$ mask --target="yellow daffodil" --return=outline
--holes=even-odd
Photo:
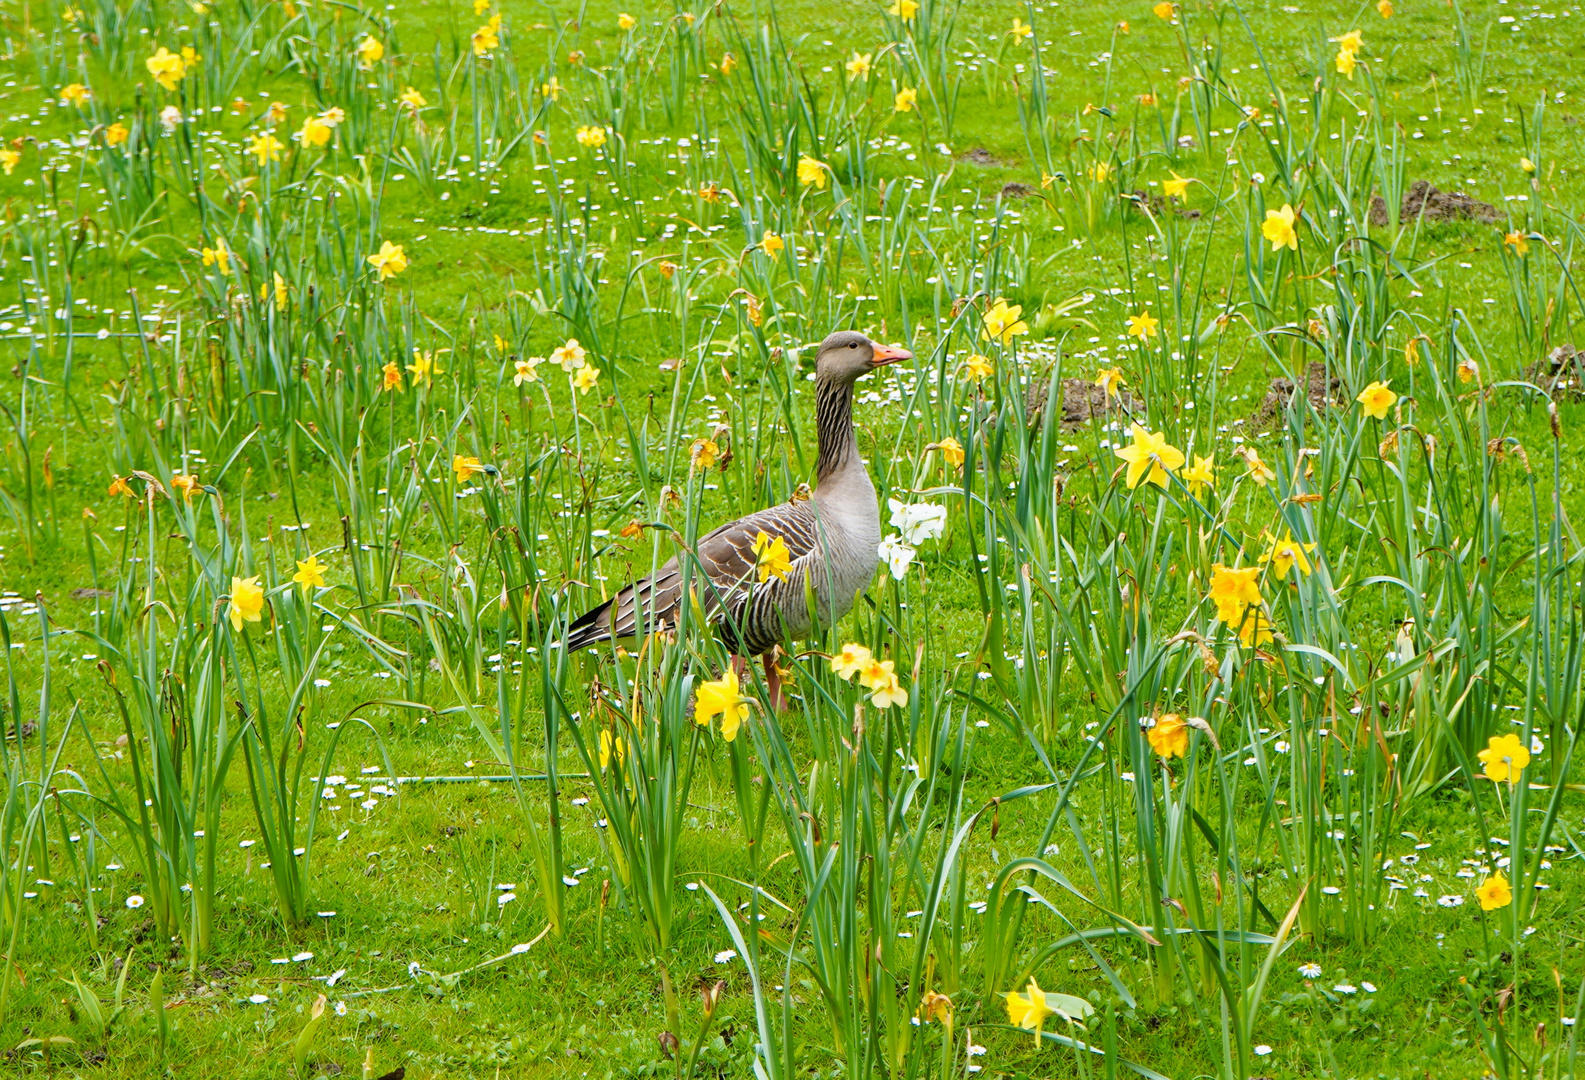
[[[174,91],[187,74],[187,65],[180,55],[171,53],[161,45],[154,55],[148,58],[145,63],[146,69],[162,88],[168,91]]]
[[[1045,995],[1031,975],[1024,996],[1012,991],[1004,994],[1010,1022],[1023,1029],[1034,1031],[1035,1045],[1039,1046],[1044,1020],[1048,1017],[1055,1015],[1055,1010],[1048,1005]]]
[[[894,111],[898,113],[904,113],[912,111],[917,105],[917,89],[905,87],[897,91],[894,98]]]
[[[1260,557],[1260,562],[1269,564],[1279,581],[1285,580],[1291,569],[1297,567],[1302,576],[1307,576],[1313,571],[1307,554],[1314,550],[1316,545],[1312,543],[1306,544],[1295,541],[1290,532],[1280,540],[1273,539],[1269,547]]]
[[[800,157],[797,163],[797,179],[801,185],[807,187],[812,186],[820,190],[824,190],[827,182],[827,165],[811,157],[805,155]]]
[[[541,95],[554,102],[559,100],[559,96],[563,89],[557,77],[552,76],[550,80],[541,86]]]
[[[582,125],[575,131],[575,139],[580,146],[590,149],[595,149],[604,145],[607,139],[606,133],[603,128],[592,125]]]
[[[563,371],[569,374],[585,365],[587,351],[576,338],[570,338],[551,352],[550,360],[561,367]]]
[[[613,759],[620,765],[625,758],[626,747],[624,741],[621,737],[614,737],[610,731],[602,729],[599,734],[599,766],[602,771],[608,770]]]
[[[1020,42],[1033,35],[1034,31],[1032,27],[1022,22],[1020,18],[1014,17],[1013,22],[1012,29],[1008,32],[1015,42]]]
[[[963,446],[954,438],[949,436],[940,440],[936,445],[946,462],[954,467],[961,468],[965,460],[965,452]]]
[[[382,366],[382,391],[391,391],[402,392],[402,379],[401,370],[393,359]]]
[[[264,591],[259,585],[259,578],[254,576],[246,578],[233,577],[231,581],[231,592],[229,604],[229,619],[235,631],[241,632],[244,622],[261,622],[264,600]]]
[[[60,95],[62,101],[79,108],[83,106],[91,94],[87,87],[80,83],[71,83],[61,88]]]
[[[785,580],[791,568],[790,554],[784,539],[780,536],[772,538],[764,530],[760,530],[755,537],[752,548],[758,580],[763,583],[774,577],[779,581]]]
[[[1169,171],[1172,179],[1162,182],[1163,191],[1168,198],[1184,198],[1186,191],[1190,184],[1197,182],[1192,178],[1185,178],[1180,176],[1174,171]]]
[[[174,488],[183,492],[184,502],[190,503],[194,495],[201,487],[196,475],[188,475],[179,474],[173,475],[171,483]]]
[[[917,14],[920,5],[914,0],[896,0],[887,10],[887,14],[900,19],[905,22],[913,20]]]
[[[705,471],[713,467],[720,453],[720,446],[713,439],[698,439],[693,444],[691,450],[691,466],[694,470]]]
[[[292,580],[300,585],[306,596],[313,587],[325,587],[324,571],[326,567],[319,563],[316,555],[310,555],[307,560],[296,561],[297,572],[293,575]]]
[[[1475,381],[1479,381],[1480,371],[1478,363],[1471,358],[1466,356],[1458,364],[1456,370],[1459,381],[1466,384]]]
[[[1367,416],[1378,420],[1385,419],[1389,411],[1398,399],[1398,395],[1390,389],[1387,382],[1372,382],[1357,396],[1356,401],[1361,407],[1361,411]]]
[[[869,77],[872,64],[872,54],[855,52],[845,65],[845,70],[850,81],[856,79]]]
[[[119,122],[114,122],[105,129],[104,137],[106,145],[112,147],[127,143],[130,134],[129,129],[123,124]]]
[[[580,395],[587,395],[589,391],[596,387],[601,373],[599,369],[591,365],[585,365],[576,372],[573,377],[573,384],[577,389]]]
[[[1378,0],[1376,8],[1380,16],[1384,19],[1389,19],[1395,14],[1395,10],[1392,0]]]
[[[724,740],[730,743],[736,738],[740,724],[749,717],[749,705],[747,699],[741,696],[738,677],[734,671],[728,669],[719,680],[703,683],[697,688],[694,715],[696,725],[707,726],[714,717],[721,716],[721,733]]]
[[[491,5],[491,0],[473,0],[473,11],[476,16],[482,16],[488,11]]]
[[[1111,177],[1113,171],[1111,165],[1104,161],[1097,161],[1088,167],[1086,171],[1090,179],[1098,183],[1105,182]]]
[[[1340,50],[1355,53],[1360,52],[1363,48],[1362,31],[1355,29],[1337,38],[1329,39],[1334,43],[1339,45]]]
[[[1285,247],[1297,251],[1298,239],[1295,225],[1296,215],[1292,206],[1285,203],[1281,209],[1276,211],[1268,210],[1262,228],[1262,236],[1271,243],[1273,253]]]
[[[216,241],[214,248],[206,247],[201,248],[202,262],[204,266],[215,266],[222,276],[230,276],[230,253],[223,237]]]
[[[1190,727],[1179,714],[1167,713],[1155,719],[1153,724],[1147,730],[1147,739],[1152,750],[1159,756],[1166,759],[1185,756],[1188,747]]]
[[[383,241],[379,251],[367,257],[367,262],[377,270],[377,279],[382,282],[404,271],[409,266],[403,245],[392,244],[389,240]]]
[[[1192,497],[1199,498],[1205,487],[1215,487],[1214,457],[1205,457],[1195,456],[1192,467],[1186,468],[1180,473],[1180,477],[1187,486]]]
[[[1261,599],[1258,585],[1259,567],[1251,567],[1239,569],[1226,567],[1216,562],[1213,566],[1208,597],[1216,607],[1218,620],[1232,626],[1238,626],[1247,608],[1260,605]]]
[[[286,311],[288,296],[288,287],[286,281],[279,272],[273,272],[272,278],[273,292],[276,311]]]
[[[1167,487],[1168,472],[1174,472],[1183,465],[1185,458],[1183,452],[1167,443],[1162,433],[1151,433],[1144,427],[1136,423],[1130,429],[1134,441],[1130,446],[1114,449],[1114,455],[1128,463],[1126,482],[1128,489],[1136,488],[1142,480],[1160,487]]]
[[[1275,472],[1262,461],[1257,451],[1252,447],[1246,447],[1243,453],[1246,464],[1246,475],[1258,485],[1264,488],[1271,481],[1275,479]]]
[[[471,476],[484,472],[484,467],[478,457],[455,454],[450,467],[454,473],[457,484],[464,484]]]
[[[471,36],[470,40],[472,49],[475,56],[481,58],[487,56],[500,45],[498,33],[499,25],[497,16],[491,22],[479,27]]]
[[[1140,337],[1148,339],[1157,336],[1158,332],[1159,320],[1151,315],[1148,310],[1143,310],[1137,315],[1131,315],[1127,317],[1128,328],[1127,332],[1129,337]]]
[[[1486,748],[1479,751],[1477,757],[1482,762],[1484,775],[1489,779],[1498,782],[1516,782],[1523,770],[1530,763],[1531,753],[1517,734],[1510,733],[1490,737]]]
[[[739,64],[731,52],[726,52],[723,56],[718,69],[723,76],[730,76]]]
[[[413,385],[418,386],[428,385],[434,376],[446,373],[438,365],[433,355],[414,348],[413,353],[413,363],[406,365],[406,370],[411,374]]]
[[[1509,906],[1513,898],[1512,890],[1508,880],[1499,870],[1488,878],[1476,889],[1476,897],[1483,911],[1491,911]]]
[[[133,490],[124,478],[118,475],[114,477],[106,492],[109,497],[122,496],[129,498],[135,497]]]
[[[1247,648],[1253,648],[1272,642],[1271,625],[1262,608],[1251,606],[1244,614],[1237,628],[1240,643]]]
[[[767,254],[773,255],[785,250],[785,242],[776,233],[767,231],[763,236],[759,246]]]
[[[323,119],[317,116],[305,118],[302,128],[296,133],[295,139],[305,148],[322,148],[328,145],[332,137],[334,126]]]
[[[197,66],[200,62],[202,58],[192,46],[183,46],[179,52],[184,64],[189,71]]]
[[[1099,369],[1094,381],[1095,386],[1103,389],[1106,395],[1112,399],[1120,396],[1119,387],[1124,384],[1124,380],[1121,367],[1113,367]]]
[[[976,382],[982,382],[994,373],[994,364],[986,357],[979,354],[972,354],[965,361],[965,367],[970,377]]]
[[[283,145],[272,133],[264,132],[253,137],[247,148],[247,152],[255,156],[261,168],[268,163],[279,160]]]
[[[8,176],[12,174],[15,167],[21,160],[21,153],[13,147],[6,147],[0,150],[0,168],[3,168],[4,174]]]
[[[357,47],[356,52],[360,62],[360,66],[367,70],[382,59],[385,53],[385,49],[382,43],[371,35],[366,35]]]
[[[1522,156],[1519,160],[1520,167],[1524,173],[1532,175],[1536,172],[1536,165],[1527,157]]]
[[[867,668],[873,659],[871,651],[863,645],[851,642],[843,645],[841,650],[829,659],[831,670],[840,678],[847,680]]]
[[[1156,17],[1165,21],[1171,20],[1175,12],[1175,5],[1168,0],[1161,0],[1152,7],[1152,12]]]
[[[411,110],[415,113],[427,106],[427,102],[421,93],[414,88],[409,86],[399,97],[399,104],[403,107]]]
[[[950,1028],[952,1023],[954,1006],[951,998],[947,995],[932,991],[928,991],[922,996],[917,1015],[926,1023],[934,1021],[942,1023]]]
[[[1012,337],[1028,334],[1028,324],[1020,318],[1022,310],[1021,305],[1008,305],[1005,300],[998,298],[983,315],[982,335],[985,339],[996,341],[1004,346],[1010,345]]]
[[[1357,54],[1342,48],[1335,56],[1335,66],[1337,71],[1352,81],[1357,65]]]
[[[630,31],[636,27],[637,21],[632,15],[626,12],[621,12],[618,16],[618,23],[619,29],[626,31]]]
[[[1529,247],[1526,237],[1518,232],[1509,232],[1504,235],[1503,242],[1504,246],[1512,248],[1516,255],[1523,256],[1528,253]]]

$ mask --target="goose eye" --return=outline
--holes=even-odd
[[[857,348],[857,342],[851,342],[848,344],[848,348],[852,349]]]

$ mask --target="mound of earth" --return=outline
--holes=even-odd
[[[1504,215],[1494,206],[1463,194],[1442,192],[1423,180],[1416,180],[1404,194],[1399,211],[1399,222],[1405,223],[1420,219],[1432,222],[1471,221],[1488,224],[1495,224],[1504,220]],[[1372,226],[1383,227],[1389,224],[1387,205],[1380,194],[1372,197],[1368,221]]]
[[[1133,203],[1135,209],[1143,213],[1147,209],[1151,215],[1159,216],[1168,205],[1162,196],[1135,189],[1130,196],[1124,196],[1125,200]],[[1170,207],[1173,213],[1182,218],[1195,221],[1201,217],[1201,210],[1186,207],[1179,203],[1173,202]]]
[[[1527,379],[1539,386],[1552,398],[1585,399],[1585,353],[1566,343],[1552,350],[1546,358],[1526,370]]]
[[[1113,414],[1123,416],[1128,411],[1137,411],[1142,405],[1126,388],[1122,388],[1117,399],[1109,401],[1106,391],[1089,380],[1078,378],[1062,379],[1061,420],[1063,430],[1073,430],[1087,425],[1093,420],[1104,419]],[[1026,394],[1026,413],[1031,427],[1039,427],[1044,418],[1049,394],[1049,379],[1036,379],[1031,381]]]
[[[1269,430],[1280,422],[1293,398],[1296,389],[1294,381],[1284,377],[1270,379],[1267,392],[1250,421],[1259,430]],[[1324,410],[1329,406],[1342,406],[1346,404],[1340,379],[1334,376],[1328,379],[1325,365],[1313,361],[1307,366],[1305,374],[1305,396],[1310,405],[1317,410]]]

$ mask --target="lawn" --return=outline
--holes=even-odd
[[[1585,5],[1403,1],[1345,5],[915,3],[359,5],[338,0],[96,0],[1,6],[0,329],[11,377],[0,376],[0,626],[7,680],[0,706],[0,1056],[10,1073],[92,1077],[713,1077],[1578,1078],[1585,993],[1585,787],[1572,767],[1585,709],[1585,558],[1579,541],[1585,313],[1573,259],[1585,245]],[[883,526],[877,571],[848,614],[780,647],[789,707],[777,712],[758,663],[741,680],[702,600],[700,537],[748,512],[806,500],[817,481],[817,343],[838,329],[912,352],[857,382],[853,418]],[[568,654],[568,624],[676,555],[691,586],[664,628]],[[743,588],[774,591],[784,569],[761,553]]]

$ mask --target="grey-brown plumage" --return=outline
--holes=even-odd
[[[808,635],[816,622],[829,627],[852,607],[857,594],[869,585],[877,566],[880,525],[875,490],[859,455],[852,420],[853,387],[857,380],[877,367],[912,355],[903,350],[878,345],[858,332],[841,331],[828,336],[819,346],[816,361],[816,418],[818,449],[815,492],[811,497],[774,506],[721,526],[697,541],[692,585],[702,607],[738,656],[766,655],[768,675],[775,670],[769,655],[778,642]],[[637,638],[640,626],[676,625],[684,575],[676,557],[653,573],[573,622],[565,645],[574,650],[604,641]],[[786,577],[759,583],[753,546],[759,532],[786,542],[792,566]],[[808,610],[811,594],[817,611]]]

